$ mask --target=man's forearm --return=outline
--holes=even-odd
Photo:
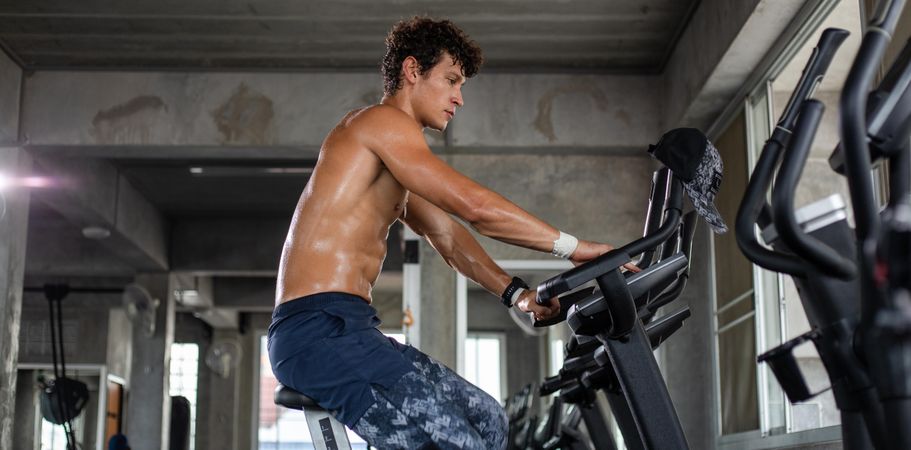
[[[450,238],[450,243],[445,246],[437,246],[432,237],[430,239],[448,265],[463,275],[472,280],[493,294],[499,297],[509,284],[512,277],[496,264],[470,232],[461,225],[454,223]]]
[[[505,243],[543,252],[552,252],[553,244],[559,235],[559,230],[521,208],[500,195],[492,191],[487,191],[473,215],[468,222],[480,234]]]

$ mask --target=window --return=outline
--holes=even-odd
[[[69,365],[65,377],[85,383],[89,389],[89,402],[76,418],[72,419],[73,435],[78,446],[95,443],[95,439],[92,434],[96,421],[97,409],[99,392],[97,388],[98,381],[97,374],[89,370],[69,369],[73,365]],[[40,450],[67,450],[67,441],[63,426],[54,424],[44,419],[39,404],[35,407],[36,419],[40,425]],[[43,373],[49,379],[54,379],[52,370],[48,370]]]
[[[759,429],[759,416],[756,359],[754,295],[752,264],[740,253],[733,233],[715,236],[714,241],[715,274],[716,282],[715,329],[719,387],[721,434],[726,435]],[[715,142],[725,165],[725,185],[714,202],[727,223],[732,224],[747,184],[746,119],[741,113]]]
[[[41,418],[41,431],[40,450],[67,450],[67,442],[63,426],[54,424]],[[82,442],[82,435],[81,430],[83,429],[84,415],[80,414],[73,422],[73,427],[77,442]]]
[[[503,391],[503,361],[501,357],[505,343],[505,336],[501,333],[468,333],[465,342],[465,379],[483,390],[499,401],[503,400],[504,396]]]
[[[550,345],[549,350],[549,365],[548,376],[553,376],[558,374],[560,369],[563,367],[564,359],[564,348],[565,344],[562,338],[550,338],[549,341]]]
[[[273,393],[278,383],[271,369],[267,347],[267,336],[263,335],[260,339],[258,367],[259,378],[258,427],[256,432],[257,442],[256,448],[260,450],[293,450],[314,449],[303,411],[289,409],[279,406],[274,403]],[[346,428],[352,449],[367,450],[367,444],[358,436]]]
[[[190,450],[195,450],[196,421],[199,354],[199,345],[190,343],[173,343],[171,347],[171,354],[169,387],[169,396],[183,396],[189,401],[190,409],[190,431],[189,446]]]

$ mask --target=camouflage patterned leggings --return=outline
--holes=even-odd
[[[378,385],[371,386],[376,401],[356,423],[353,430],[372,446],[382,450],[393,449],[505,449],[508,432],[508,423],[504,410],[496,400],[446,367],[413,348],[408,348],[404,353],[412,362],[416,370],[406,374],[390,390]]]

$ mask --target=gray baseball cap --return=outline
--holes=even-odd
[[[718,235],[727,232],[727,227],[713,202],[719,191],[723,177],[723,165],[719,152],[701,131],[693,128],[679,128],[666,132],[656,145],[649,145],[649,153],[669,168],[683,183],[685,190],[696,210]]]

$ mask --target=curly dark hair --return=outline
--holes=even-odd
[[[456,63],[461,64],[464,76],[469,79],[478,72],[483,62],[480,46],[459,28],[448,20],[434,20],[428,17],[416,16],[410,19],[403,20],[395,25],[385,39],[386,51],[381,67],[384,78],[384,91],[388,96],[395,93],[401,88],[401,64],[408,56],[412,56],[418,61],[420,74],[424,74],[438,63],[444,52],[448,53]]]

